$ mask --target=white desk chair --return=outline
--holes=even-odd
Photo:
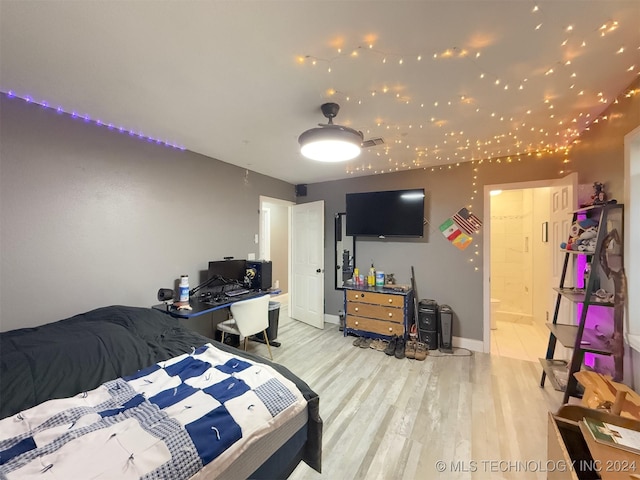
[[[230,307],[232,318],[217,325],[217,329],[222,332],[222,336],[221,340],[224,344],[224,333],[231,333],[239,336],[242,340],[244,337],[244,349],[246,352],[247,338],[262,331],[266,342],[271,360],[273,359],[266,330],[269,325],[269,306],[270,294],[259,297],[233,303]]]

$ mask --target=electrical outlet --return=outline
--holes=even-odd
[[[248,253],[247,260],[255,260],[255,253]]]

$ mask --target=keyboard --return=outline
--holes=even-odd
[[[237,290],[233,290],[224,292],[224,294],[228,297],[233,297],[245,294],[250,292],[250,290],[244,289],[235,289]]]

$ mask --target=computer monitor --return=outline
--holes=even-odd
[[[243,286],[246,274],[246,260],[240,260],[230,259],[232,260],[212,261],[209,262],[208,271],[208,275],[209,279],[218,278],[208,285],[212,287],[234,284],[239,284]]]

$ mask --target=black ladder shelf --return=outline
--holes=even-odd
[[[566,250],[559,286],[554,288],[557,294],[553,318],[552,322],[546,324],[550,331],[549,341],[545,358],[539,359],[543,369],[540,386],[544,387],[547,376],[555,389],[564,392],[563,403],[567,403],[570,397],[581,397],[574,374],[582,368],[585,352],[614,357],[614,381],[622,381],[622,323],[625,291],[624,274],[622,268],[623,204],[606,204],[586,207],[573,212],[572,226],[583,217],[598,220],[595,251],[587,251]],[[587,316],[590,305],[609,307],[614,308],[614,319],[611,333],[586,327]],[[570,257],[575,260],[579,256],[585,256],[590,268],[590,272],[583,288],[565,287],[568,271]],[[563,323],[559,322],[560,305],[563,300],[583,305],[578,324]],[[553,358],[558,340],[566,348],[572,349],[570,362]],[[603,300],[595,295],[600,284],[607,286],[606,291],[615,293],[613,300],[609,298]],[[557,378],[556,373],[560,369],[569,372],[565,384]],[[609,261],[616,265],[617,271],[612,271]]]

